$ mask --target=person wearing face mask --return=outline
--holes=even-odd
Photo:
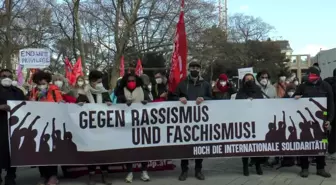
[[[283,72],[281,72],[278,76],[278,82],[274,84],[275,90],[276,88],[277,97],[279,98],[283,98],[285,96],[286,88],[286,74]]]
[[[160,72],[156,72],[154,78],[155,76],[155,82],[156,82],[154,86],[153,93],[154,98],[155,102],[158,102],[167,100],[168,94],[167,83],[166,77]]]
[[[11,109],[7,104],[7,101],[11,100],[15,100],[20,101],[25,100],[25,97],[22,91],[16,87],[12,85],[13,73],[9,70],[3,68],[0,72],[0,185],[2,182],[2,169],[7,171],[5,178],[5,185],[15,185],[16,169],[15,167],[11,167],[10,162],[10,156],[8,136],[9,135],[8,130],[8,114]]]
[[[242,82],[242,86],[239,90],[236,96],[236,99],[263,99],[264,97],[263,93],[258,85],[256,85],[255,79],[253,75],[254,74],[247,74],[243,77]],[[250,159],[252,160],[250,161],[254,161],[254,165],[256,166],[256,171],[258,175],[262,175],[263,173],[261,166],[261,165],[263,158],[259,158],[255,157]],[[249,176],[249,167],[248,162],[249,158],[244,158],[246,157],[242,158],[243,166],[243,173],[245,176]]]
[[[186,79],[185,79],[179,83],[172,97],[172,100],[179,100],[183,104],[187,104],[187,101],[196,101],[197,106],[203,102],[203,101],[212,99],[212,94],[211,85],[200,76],[201,66],[199,62],[190,62],[188,68],[189,74]],[[202,165],[203,159],[195,159],[195,177],[199,180],[204,180],[205,178],[202,172]],[[188,176],[189,164],[189,160],[181,160],[181,165],[182,171],[179,177],[179,181],[185,181]]]
[[[271,80],[270,74],[265,70],[262,71],[256,74],[257,81],[256,84],[260,87],[263,94],[264,98],[269,99],[277,98],[277,95],[275,87],[270,83],[270,78]]]
[[[61,92],[57,86],[53,84],[51,84],[52,80],[52,76],[49,72],[39,71],[35,73],[34,74],[32,78],[33,82],[37,85],[32,90],[30,98],[31,101],[50,102],[63,102],[63,98]],[[57,166],[40,166],[39,169],[41,177],[39,184],[43,184],[54,185],[58,184],[59,181],[57,177]]]
[[[69,86],[68,80],[63,76],[59,74],[54,74],[53,77],[52,83],[58,87],[62,94],[63,100],[68,103],[76,103],[76,99],[74,95],[73,97],[71,90]]]
[[[220,74],[213,88],[213,98],[216,99],[231,99],[231,96],[236,93],[236,91],[235,89],[229,81],[229,80],[226,74]]]
[[[140,77],[143,82],[143,89],[147,95],[150,99],[150,101],[153,101],[154,98],[152,93],[153,87],[152,89],[152,84],[148,75],[144,74],[143,73]]]
[[[143,80],[139,77],[133,73],[129,73],[124,76],[121,81],[119,90],[117,94],[117,103],[126,104],[130,106],[134,103],[141,103],[145,106],[149,100],[150,102],[150,97],[149,99],[148,95],[144,89],[143,90],[144,85]],[[150,178],[147,171],[148,162],[142,162],[141,165],[141,180],[145,181],[149,181],[151,179]],[[131,183],[133,180],[133,165],[132,163],[128,163],[126,164],[127,172],[128,172],[126,177],[125,180],[127,183]]]
[[[77,104],[81,106],[86,103],[107,104],[105,105],[110,106],[112,105],[112,101],[110,98],[109,92],[105,89],[103,84],[102,81],[104,76],[103,73],[97,70],[92,70],[89,74],[88,78],[90,83],[85,86],[83,91],[78,92]],[[108,175],[108,165],[100,165],[100,168],[102,172],[101,181],[106,184],[111,184],[111,180]],[[89,185],[93,185],[96,184],[95,179],[97,165],[92,165],[88,167],[89,174],[88,183]]]
[[[321,79],[320,74],[320,70],[315,67],[310,67],[308,70],[308,81],[298,86],[294,94],[295,99],[304,98],[310,98],[323,97],[327,98],[327,118],[324,124],[324,130],[330,130],[330,123],[333,121],[334,117],[335,106],[334,101],[334,96],[332,88],[329,84]],[[315,156],[316,163],[317,175],[327,178],[331,177],[331,174],[325,170],[325,156]],[[309,160],[308,156],[300,156],[301,169],[300,176],[306,178],[309,174],[308,167],[309,169]]]

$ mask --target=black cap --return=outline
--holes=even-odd
[[[196,61],[193,61],[189,63],[189,67],[197,67],[201,68],[201,64],[200,63]]]
[[[320,69],[314,66],[312,68],[311,66],[308,70],[308,73],[317,74],[315,75],[320,75]]]

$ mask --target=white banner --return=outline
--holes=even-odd
[[[221,153],[205,153],[201,154],[209,157],[228,156],[283,155],[297,155],[297,152],[311,154],[317,154],[323,152],[326,146],[322,143],[326,136],[322,125],[325,114],[326,98],[316,98],[314,99],[275,99],[206,101],[198,107],[193,101],[184,106],[179,102],[166,102],[142,104],[133,104],[129,107],[123,104],[108,106],[104,104],[86,104],[82,107],[75,104],[28,102],[9,101],[8,105],[16,108],[10,120],[11,142],[12,152],[17,156],[12,159],[14,164],[28,164],[21,156],[31,153],[52,153],[57,150],[85,156],[90,155],[117,155],[118,151],[127,157],[123,152],[138,151],[140,156],[141,151],[150,153],[148,156],[150,160],[165,159],[183,158],[190,158],[197,157],[197,146],[211,146],[219,144],[223,147]],[[85,160],[73,164],[86,164]],[[122,162],[114,158],[110,162]],[[264,144],[273,142],[272,147]],[[254,143],[252,147],[243,145]],[[135,161],[145,160],[140,157]],[[56,161],[63,161],[62,157]],[[124,161],[133,159],[119,159]],[[171,151],[168,155],[165,150]],[[90,161],[86,163],[99,163]],[[44,162],[34,162],[39,164]],[[68,162],[58,162],[64,164]]]
[[[44,68],[49,66],[51,58],[49,49],[37,48],[27,48],[25,49],[21,49],[19,52],[19,64],[24,66],[26,68]]]

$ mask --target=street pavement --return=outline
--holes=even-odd
[[[315,166],[310,166],[310,176],[307,178],[302,178],[298,176],[300,169],[299,167],[284,167],[277,170],[274,168],[264,168],[264,175],[260,176],[255,174],[255,169],[251,167],[250,170],[250,176],[246,177],[242,175],[242,163],[240,158],[227,158],[223,159],[205,159],[203,166],[203,170],[206,180],[204,181],[200,181],[194,178],[194,171],[189,169],[189,177],[185,182],[178,181],[178,175],[180,174],[179,161],[174,161],[177,167],[174,171],[170,171],[150,172],[151,180],[150,182],[142,182],[140,179],[140,173],[135,173],[134,176],[133,185],[202,185],[206,184],[211,185],[336,185],[336,165],[335,161],[327,160],[326,170],[332,174],[333,178],[324,178],[317,176]],[[17,183],[20,185],[36,185],[39,179],[39,174],[37,168],[19,168],[17,176]],[[82,177],[75,179],[60,179],[60,185],[85,185],[87,177]],[[124,178],[126,174],[124,173],[117,173],[112,174],[113,180],[113,185],[125,185]],[[190,169],[193,169],[193,162],[190,162]]]

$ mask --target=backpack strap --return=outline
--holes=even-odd
[[[57,101],[55,90],[52,90],[52,95],[54,102],[58,102]]]
[[[268,99],[270,99],[270,98],[265,92],[261,91],[264,96]]]

